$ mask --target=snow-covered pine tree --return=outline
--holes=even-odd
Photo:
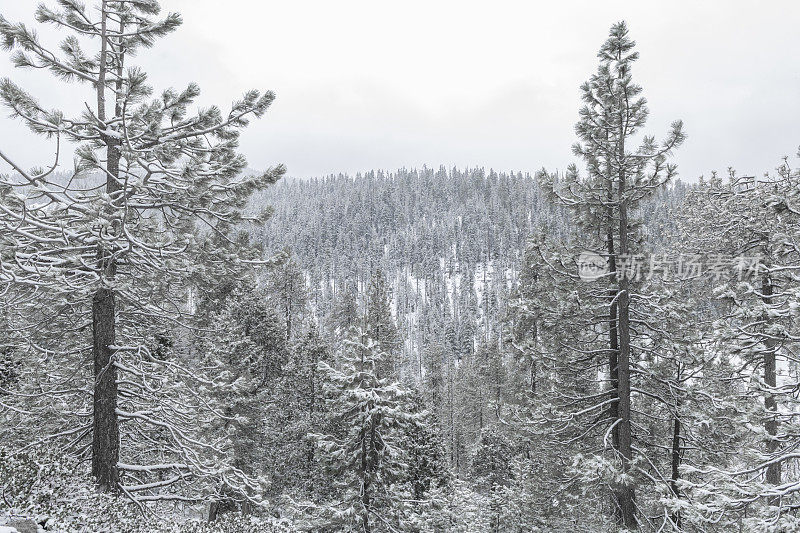
[[[419,414],[417,423],[407,425],[404,429],[406,433],[404,439],[408,462],[408,466],[404,477],[409,486],[410,492],[413,502],[417,506],[426,503],[431,490],[444,487],[449,481],[449,473],[439,424],[432,410],[426,408],[423,398],[417,392],[411,392],[406,402],[408,412]]]
[[[268,293],[282,311],[286,328],[286,335],[287,341],[291,339],[294,326],[301,321],[305,313],[308,302],[308,296],[305,276],[295,258],[287,254],[283,259],[270,269],[266,284]]]
[[[238,287],[227,295],[220,309],[204,309],[204,325],[213,335],[200,336],[197,348],[199,361],[215,374],[215,380],[202,384],[198,391],[209,407],[219,415],[203,419],[204,437],[210,441],[220,443],[219,448],[230,463],[253,480],[259,454],[260,435],[263,431],[265,395],[263,389],[263,368],[273,354],[263,342],[265,336],[257,334],[251,327],[255,315],[262,332],[277,321],[266,320],[258,306],[262,302],[249,297],[253,292]],[[211,501],[208,517],[209,521],[215,521],[222,513],[247,509],[248,494],[233,490],[226,483],[219,483],[214,493],[209,494]],[[282,327],[273,328],[272,335],[282,340]],[[249,489],[255,493],[261,488],[254,483]]]
[[[364,329],[368,332],[369,336],[377,342],[382,352],[386,354],[381,363],[383,368],[377,369],[382,373],[380,377],[398,377],[401,363],[398,359],[400,353],[401,339],[395,319],[392,313],[392,295],[390,286],[382,269],[378,268],[372,273],[366,295],[366,301],[364,321]]]
[[[489,532],[498,533],[507,529],[507,525],[501,523],[501,510],[504,506],[503,497],[505,493],[504,489],[508,486],[513,478],[513,462],[514,452],[512,443],[504,433],[493,427],[489,427],[481,431],[476,444],[471,463],[472,474],[476,479],[479,486],[486,492],[489,502]]]
[[[346,343],[346,349],[339,354],[333,366],[321,361],[319,367],[324,377],[324,390],[330,416],[337,422],[331,425],[335,433],[314,435],[322,452],[321,458],[336,477],[335,491],[331,495],[331,502],[317,508],[318,518],[317,527],[322,528],[324,523],[343,531],[376,532],[398,530],[403,510],[402,492],[392,487],[405,478],[409,464],[402,437],[412,433],[411,427],[419,423],[419,415],[408,410],[408,390],[389,377],[380,376],[380,369],[388,355],[367,332],[358,329]]]
[[[330,311],[326,323],[328,329],[331,336],[340,344],[358,323],[359,317],[358,292],[355,286],[351,282],[340,288],[334,296],[333,300],[330,305]]]
[[[281,165],[257,175],[241,175],[247,163],[237,150],[239,132],[253,118],[264,115],[275,95],[250,90],[226,112],[215,106],[190,111],[200,89],[193,82],[180,92],[169,88],[153,98],[144,71],[129,63],[139,49],[150,47],[181,24],[180,15],[171,13],[160,19],[158,0],[99,0],[94,9],[74,0],[60,0],[58,10],[39,5],[35,18],[69,33],[60,46],[50,47],[30,28],[0,18],[0,36],[16,67],[47,70],[61,81],[83,83],[89,94],[71,110],[51,110],[6,77],[0,81],[0,102],[35,133],[52,140],[56,156],[46,169],[25,170],[5,151],[0,157],[16,171],[0,182],[0,224],[4,257],[2,281],[28,290],[28,306],[46,298],[53,316],[70,317],[81,327],[61,330],[47,345],[29,344],[28,349],[57,356],[62,383],[42,382],[44,391],[59,391],[64,383],[86,383],[91,390],[78,389],[70,398],[60,393],[56,404],[73,414],[64,417],[76,425],[51,432],[82,447],[84,437],[91,435],[92,472],[102,490],[122,491],[141,500],[166,499],[163,489],[173,481],[214,477],[231,465],[204,463],[203,452],[215,450],[194,440],[188,406],[202,404],[182,398],[163,404],[167,386],[153,395],[155,383],[180,383],[182,379],[206,380],[179,358],[164,361],[154,357],[146,340],[152,328],[169,324],[176,330],[191,323],[190,295],[193,276],[224,278],[261,260],[259,253],[232,236],[232,228],[246,218],[242,213],[250,194],[277,181],[285,171]],[[126,453],[146,431],[142,426],[154,427],[174,440],[166,449],[169,460],[148,464]],[[58,177],[59,154],[68,143],[77,144],[75,169],[65,180]],[[68,332],[85,330],[91,324],[93,370],[86,376],[77,356],[86,352],[86,339]],[[84,405],[87,391],[93,403]]]
[[[574,272],[575,251],[581,249],[580,235],[574,235],[567,246],[549,232],[555,228],[540,228],[529,241],[520,275],[520,285],[509,305],[508,344],[515,363],[522,366],[515,394],[517,400],[509,419],[517,422],[523,453],[521,460],[527,462],[523,491],[538,494],[535,510],[555,521],[566,520],[578,512],[588,524],[606,523],[606,518],[598,513],[596,504],[608,490],[612,476],[585,475],[584,465],[594,462],[610,440],[605,407],[613,401],[602,377],[608,371],[605,361],[598,356],[605,353],[603,342],[604,329],[597,328],[596,323],[605,323],[605,316],[597,313],[605,308],[605,302],[585,298],[586,285]]]
[[[706,461],[709,456],[697,435],[697,428],[703,425],[703,413],[716,389],[714,379],[718,377],[714,351],[708,349],[707,335],[711,320],[695,295],[707,295],[702,286],[704,280],[693,278],[668,280],[655,275],[642,286],[641,293],[648,295],[637,308],[638,341],[639,353],[634,367],[638,377],[637,389],[642,391],[637,397],[636,411],[647,415],[638,424],[636,445],[644,459],[637,465],[650,483],[637,503],[658,527],[673,528],[679,532],[684,524],[681,511],[686,505],[682,467],[686,463]],[[723,432],[728,425],[720,420],[717,430]],[[687,327],[687,317],[692,317],[692,327]]]
[[[697,208],[690,212],[683,223],[689,233],[701,233],[700,251],[706,253],[710,264],[719,266],[709,281],[713,288],[714,329],[706,336],[711,354],[723,354],[724,370],[715,375],[719,390],[714,402],[705,409],[706,417],[729,418],[733,426],[728,439],[733,445],[720,439],[707,449],[715,452],[713,458],[715,491],[700,488],[701,479],[692,480],[689,493],[701,512],[692,519],[702,523],[715,519],[707,515],[709,511],[721,514],[725,520],[716,519],[721,525],[745,524],[754,529],[766,528],[768,524],[778,524],[788,530],[798,527],[795,519],[785,510],[796,505],[798,494],[794,482],[784,479],[784,471],[795,472],[799,406],[794,392],[798,386],[796,354],[798,348],[797,311],[800,306],[800,265],[798,213],[792,202],[800,181],[800,173],[790,167],[787,159],[774,174],[766,174],[761,178],[737,176],[732,170],[725,181],[715,175],[707,182],[702,182],[690,195]]]
[[[327,423],[327,414],[324,408],[323,376],[319,373],[319,363],[329,361],[330,348],[322,339],[315,324],[311,323],[298,341],[294,348],[294,357],[290,362],[288,372],[290,381],[288,385],[295,391],[300,420],[296,423],[305,427],[305,434],[318,432],[320,427]],[[317,458],[315,451],[316,447],[313,441],[308,440],[303,443],[306,459],[304,467],[309,477],[314,475]]]
[[[685,138],[680,121],[674,122],[664,142],[659,145],[653,137],[645,136],[637,148],[632,147],[636,135],[645,124],[649,113],[641,88],[632,79],[632,65],[639,57],[624,21],[612,26],[608,39],[600,49],[598,71],[581,88],[584,105],[580,111],[580,119],[575,128],[580,141],[572,149],[585,163],[585,173],[581,173],[576,165],[572,164],[561,182],[543,170],[538,178],[559,203],[571,209],[580,227],[596,241],[592,249],[607,258],[609,274],[589,290],[590,298],[607,300],[608,364],[612,400],[607,408],[612,440],[621,469],[621,481],[614,486],[615,514],[620,524],[630,528],[636,528],[635,489],[627,478],[633,456],[631,425],[631,301],[635,301],[630,278],[621,266],[637,252],[632,239],[636,227],[630,219],[632,211],[640,201],[665,185],[676,173],[676,166],[667,162],[668,156]],[[604,292],[600,284],[608,286]]]

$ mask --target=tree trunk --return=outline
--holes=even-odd
[[[777,402],[772,392],[766,392],[764,401],[766,413],[765,428],[768,435],[767,450],[770,460],[777,451],[779,443],[776,439],[778,428]],[[776,341],[771,338],[765,338],[764,343],[766,350],[763,357],[764,367],[764,379],[765,385],[773,389],[776,385]],[[767,467],[766,482],[772,485],[779,485],[781,481],[781,464],[777,462]],[[762,298],[765,305],[769,306],[772,302],[773,287],[770,277],[767,273],[762,279]]]
[[[119,483],[118,465],[120,442],[117,410],[117,370],[113,363],[113,352],[111,348],[115,343],[115,298],[113,290],[103,286],[94,294],[92,306],[94,379],[92,464],[92,473],[101,491],[115,491]],[[101,47],[97,90],[97,117],[102,127],[106,128],[106,103],[105,92],[108,51],[108,0],[103,0],[101,6]],[[120,156],[119,141],[107,135],[101,135],[107,147],[106,174],[106,192],[113,197],[114,193],[120,190],[118,182]],[[112,250],[105,250],[102,245],[98,247],[98,266],[102,278],[113,278],[116,272],[116,265]],[[115,114],[121,114],[120,99],[115,100]]]
[[[292,325],[292,297],[294,289],[291,278],[292,274],[288,265],[284,269],[284,274],[287,278],[287,286],[284,287],[285,293],[285,309],[286,331],[286,336],[287,340],[291,339]]]
[[[363,435],[362,440],[361,460],[362,494],[362,525],[364,533],[371,533],[371,528],[369,520],[369,513],[371,506],[371,479],[370,456],[373,451],[372,447],[374,444],[374,422],[371,423],[369,437],[369,446],[367,442],[367,435]]]
[[[115,491],[119,481],[119,475],[117,465],[119,457],[119,429],[117,413],[117,372],[112,360],[113,352],[111,348],[115,342],[115,304],[113,290],[102,288],[94,294],[92,309],[93,319],[93,341],[94,375],[95,379],[93,404],[94,410],[92,456],[92,473],[101,491]]]
[[[609,308],[609,342],[608,363],[610,383],[612,392],[612,398],[619,398],[619,393],[618,361],[619,347],[617,329],[617,321],[618,305],[616,297],[617,292],[615,288],[609,290],[609,298],[611,302]],[[607,249],[609,256],[609,270],[612,283],[616,281],[617,274],[614,242],[612,226],[614,220],[609,213],[609,228],[607,236]],[[612,402],[609,406],[608,412],[612,425],[619,417],[619,407],[618,402]],[[614,449],[619,451],[619,426],[615,425],[612,431],[612,441]]]
[[[678,481],[680,478],[679,469],[681,457],[681,431],[680,410],[681,402],[679,397],[676,402],[676,409],[673,424],[673,433],[671,455],[671,473],[670,488],[675,498],[680,498],[680,490],[678,487]],[[681,519],[680,512],[674,512],[671,518],[673,523],[679,531],[681,527]],[[680,366],[678,372],[678,382],[680,382]]]
[[[619,415],[619,453],[621,457],[624,473],[628,474],[632,455],[631,412],[630,331],[629,305],[630,301],[630,281],[624,272],[618,278],[618,334],[619,338],[618,379],[619,400],[618,405]],[[635,496],[633,486],[628,483],[623,483],[618,489],[617,495],[619,519],[621,524],[630,529],[636,529],[637,525],[635,514]],[[619,185],[619,251],[622,256],[629,255],[627,201],[625,197],[625,175],[621,173]]]
[[[209,503],[208,523],[212,523],[216,521],[219,517],[220,505],[220,500],[214,500]]]
[[[317,369],[319,361],[318,353],[314,345],[311,350],[310,380],[309,387],[310,392],[309,405],[309,420],[312,430],[316,432],[315,408],[317,389],[316,391]],[[315,457],[315,445],[312,440],[308,445],[307,461],[308,471],[311,473]],[[316,334],[313,339],[317,341]]]

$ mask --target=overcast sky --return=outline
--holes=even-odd
[[[683,180],[732,166],[742,173],[760,173],[775,168],[783,155],[795,156],[800,140],[800,1],[768,1],[530,1],[406,0],[402,2],[336,0],[162,0],[163,10],[181,12],[185,25],[138,58],[157,90],[197,81],[204,91],[200,103],[226,106],[249,87],[274,90],[278,96],[269,113],[246,130],[241,145],[253,169],[283,162],[291,175],[302,177],[400,167],[479,166],[501,170],[563,169],[573,158],[570,152],[579,105],[579,85],[595,71],[597,51],[614,21],[626,19],[642,57],[633,71],[651,105],[648,132],[662,138],[671,120],[683,118],[689,138],[675,156]],[[75,112],[92,97],[87,86],[64,87],[45,73],[14,70],[2,52],[0,72],[27,87],[45,105]],[[0,118],[0,147],[26,166],[49,164],[52,149],[2,114]],[[38,0],[0,0],[0,11],[8,20],[30,22]],[[39,29],[44,42],[54,41],[52,27]]]

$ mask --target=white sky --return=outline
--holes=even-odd
[[[784,155],[795,156],[800,141],[800,3],[793,0],[777,1],[532,1],[406,0],[402,2],[347,0],[161,0],[164,10],[181,12],[185,22],[179,30],[137,58],[157,90],[197,81],[204,91],[200,103],[225,106],[250,87],[275,90],[277,98],[270,112],[251,126],[243,136],[242,149],[254,169],[281,162],[287,165],[290,175],[302,177],[382,168],[478,165],[499,170],[563,169],[573,158],[570,152],[580,101],[578,87],[596,70],[596,54],[612,23],[625,18],[642,56],[633,73],[650,102],[651,118],[646,131],[662,138],[671,120],[683,118],[689,138],[674,158],[685,181],[732,165],[742,173],[760,173],[773,169]],[[43,104],[75,113],[92,97],[86,85],[67,88],[46,73],[12,70],[5,53],[0,52],[0,76],[8,76],[29,89]],[[53,149],[6,117],[0,115],[0,147],[26,166],[49,164]],[[11,21],[31,22],[37,0],[0,0],[0,13]],[[55,42],[52,27],[39,29],[44,41]],[[71,168],[70,157],[61,166]]]

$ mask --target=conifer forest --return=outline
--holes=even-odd
[[[627,22],[600,23],[605,37],[581,52],[592,64],[580,85],[559,88],[573,104],[568,156],[558,164],[511,170],[430,161],[417,166],[297,176],[276,157],[265,166],[248,163],[255,155],[241,140],[256,123],[269,122],[283,95],[222,80],[225,96],[208,105],[198,84],[159,68],[158,59],[198,4],[165,0],[31,0],[29,20],[19,23],[5,9],[17,0],[0,0],[0,43],[11,67],[0,75],[0,533],[79,532],[361,533],[694,532],[800,532],[800,153],[770,152],[771,164],[744,173],[710,157],[705,175],[688,175],[677,162],[693,142],[693,122],[680,115],[648,123],[652,106],[636,74],[649,60],[636,41],[669,48]],[[12,148],[12,123],[41,146],[34,168]],[[62,110],[67,93],[78,99]]]

